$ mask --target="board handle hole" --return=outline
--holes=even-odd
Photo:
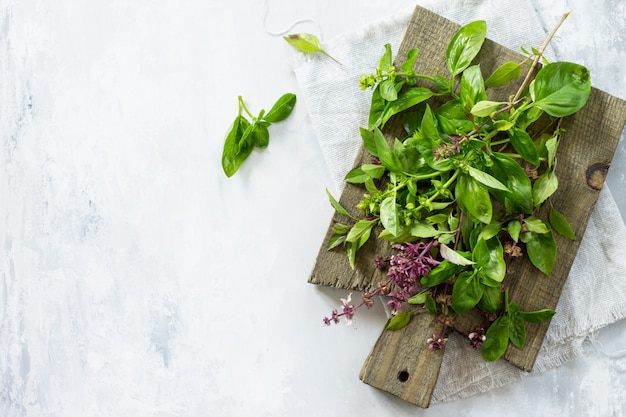
[[[407,381],[409,378],[409,372],[405,370],[403,370],[399,372],[397,377],[399,381],[403,383]]]

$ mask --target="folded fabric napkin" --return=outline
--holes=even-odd
[[[342,62],[342,67],[321,57],[301,54],[294,58],[294,71],[303,93],[302,99],[307,103],[312,121],[337,192],[343,189],[343,178],[351,168],[361,144],[359,127],[367,125],[370,95],[357,88],[360,74],[372,72],[384,50],[384,43],[390,43],[397,52],[413,10],[407,10],[406,14],[371,26],[358,33],[346,34],[324,44],[325,49]],[[607,186],[601,192],[557,307],[558,314],[552,320],[532,373],[538,373],[557,366],[585,353],[584,342],[597,330],[626,316],[626,268],[626,242],[619,237],[626,233],[626,227]],[[480,18],[487,21],[489,38],[513,50],[540,45],[550,28],[546,28],[532,0],[464,1],[447,1],[419,2],[423,6],[461,25]],[[432,403],[462,398],[518,380],[528,374],[503,360],[487,363],[468,346],[460,335],[453,333],[449,340],[437,384],[432,397]],[[559,59],[552,48],[545,53],[549,59]],[[515,25],[511,24],[511,16],[516,16]],[[463,368],[454,365],[463,362]]]

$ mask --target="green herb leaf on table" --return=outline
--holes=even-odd
[[[342,65],[342,64],[326,52],[321,46],[320,41],[318,37],[312,34],[306,33],[302,33],[298,34],[291,34],[283,37],[291,46],[300,51],[306,53],[321,53],[337,63],[337,64]]]

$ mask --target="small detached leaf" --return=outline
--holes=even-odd
[[[576,236],[571,226],[565,216],[554,208],[551,208],[549,216],[550,223],[553,229],[557,231],[561,235],[567,238],[572,240],[576,240]]]
[[[389,330],[399,330],[406,326],[409,322],[411,318],[411,312],[405,312],[401,311],[396,314],[389,322],[386,329]]]
[[[331,56],[321,47],[319,39],[315,35],[307,33],[302,33],[300,34],[291,34],[283,37],[287,42],[296,49],[302,52],[307,53],[321,53],[325,55],[340,65],[342,65],[341,63]]]
[[[292,112],[295,106],[296,102],[296,95],[292,93],[287,93],[280,97],[270,110],[264,117],[264,120],[271,123],[276,123],[282,121],[288,117]]]

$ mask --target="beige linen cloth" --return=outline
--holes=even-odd
[[[359,33],[346,34],[324,44],[324,49],[343,63],[342,67],[319,55],[298,54],[294,58],[294,70],[325,158],[337,193],[343,189],[343,177],[350,169],[361,143],[358,127],[367,125],[370,93],[359,90],[358,79],[361,74],[373,72],[383,52],[385,43],[390,43],[394,52],[398,49],[412,12],[408,9],[405,15],[374,24]],[[552,320],[532,373],[540,373],[586,353],[583,343],[597,330],[626,316],[626,242],[621,237],[625,235],[626,228],[609,190],[606,186],[600,195],[557,307],[558,313]],[[514,50],[540,46],[551,27],[546,28],[531,0],[465,1],[424,1],[419,4],[460,24],[479,19],[486,19],[489,38]],[[518,380],[528,374],[502,360],[486,364],[459,334],[453,333],[448,343],[439,378],[432,397],[432,403],[466,397]],[[551,59],[557,59],[549,48],[546,55]],[[463,367],[453,365],[463,363]]]

